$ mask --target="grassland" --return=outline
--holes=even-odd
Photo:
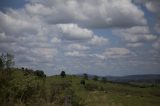
[[[71,81],[72,83],[72,85],[71,85],[76,94],[77,95],[81,97],[83,99],[87,106],[159,106],[160,104],[160,89],[157,87],[145,87],[147,88],[132,87],[129,85],[125,85],[113,83],[104,83],[97,81],[90,80],[86,80],[86,84],[93,85],[92,88],[86,89],[85,86],[81,85],[80,86],[80,81],[82,78],[75,76],[69,76],[64,79],[63,79],[58,76],[51,76],[53,77],[48,77],[46,81],[48,82],[47,85],[50,85],[51,82],[55,82],[65,80]]]
[[[20,70],[14,70],[11,74],[11,78],[9,81],[9,86],[8,86],[2,90],[2,88],[1,87],[1,92],[7,90],[9,95],[8,98],[7,102],[3,102],[3,105],[2,102],[3,98],[1,98],[1,102],[0,106],[160,106],[160,86],[144,87],[145,88],[122,84],[107,82],[106,83],[99,81],[89,80],[85,80],[85,84],[80,84],[80,81],[84,79],[81,77],[76,76],[72,75],[67,75],[64,79],[59,76],[49,76],[45,78],[41,78],[31,73],[27,75],[24,71]]]

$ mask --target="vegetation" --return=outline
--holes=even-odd
[[[45,75],[44,72],[39,70],[35,71],[31,69],[23,68],[13,68],[12,65],[8,65],[10,67],[6,67],[6,66],[15,60],[10,59],[11,62],[6,62],[7,59],[4,61],[2,57],[6,57],[8,55],[3,55],[0,60],[0,106],[160,106],[160,85],[154,86],[144,86],[146,87],[138,86],[132,86],[132,84],[121,84],[109,82],[104,78],[98,81],[98,76],[93,80],[85,80],[84,77],[80,77],[76,76],[68,75],[67,76],[65,72],[61,72],[60,75],[50,76],[51,77]]]
[[[61,75],[62,78],[66,77],[65,71],[62,71],[60,75]]]
[[[106,83],[107,80],[106,77],[102,77],[101,81],[104,83]]]
[[[96,74],[93,78],[94,81],[97,81],[98,80],[98,76]]]
[[[84,73],[83,76],[84,74],[84,79],[87,80],[88,80],[88,74]]]

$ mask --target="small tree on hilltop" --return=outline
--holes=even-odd
[[[81,80],[80,84],[85,85],[85,80]]]
[[[6,54],[1,54],[0,59],[0,68],[3,69],[10,69],[14,64],[14,55],[12,55],[8,53]]]
[[[106,77],[102,77],[101,81],[104,83],[106,83],[107,80]]]
[[[97,81],[98,80],[98,76],[95,75],[93,78],[94,81]]]
[[[66,77],[65,71],[61,71],[61,74],[60,74],[62,78]]]
[[[88,76],[85,72],[83,75],[84,75],[84,79],[88,80]]]
[[[40,70],[37,70],[33,73],[39,77],[44,78],[46,77],[46,76],[44,72]]]

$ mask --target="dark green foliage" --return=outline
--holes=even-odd
[[[85,84],[85,89],[91,91],[98,90],[99,88],[97,84],[92,83],[89,83]]]
[[[3,69],[4,67],[4,65],[2,59],[0,57],[0,69]]]
[[[106,83],[107,80],[106,77],[102,77],[101,81],[104,83]]]
[[[80,84],[85,85],[85,80],[81,80]]]
[[[88,80],[88,74],[84,73],[83,75],[84,79]]]
[[[65,71],[62,71],[60,74],[62,78],[66,77],[66,75]]]
[[[95,75],[93,78],[94,81],[97,81],[98,80],[98,76]]]
[[[10,69],[13,64],[13,56],[7,53],[6,55],[2,54],[0,57],[0,104],[7,105],[8,101],[9,103],[10,89],[7,88],[10,88],[10,80],[12,80],[11,73],[13,72],[7,70],[12,70]]]
[[[43,71],[37,70],[33,73],[39,77],[44,78],[46,77],[46,76]]]
[[[79,96],[74,93],[72,93],[71,100],[71,104],[74,106],[86,106],[85,100]]]
[[[14,56],[8,53],[6,54],[1,54],[0,59],[0,68],[3,69],[10,69],[14,64]]]
[[[26,68],[22,68],[22,71],[24,71],[24,74],[25,76],[33,74],[32,75],[34,74],[34,70]]]

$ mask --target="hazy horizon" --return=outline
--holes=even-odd
[[[48,75],[53,75],[58,74],[63,70],[70,74],[77,74],[86,73],[96,75],[104,75],[119,76],[143,74],[160,74],[160,16],[159,12],[160,8],[160,0],[44,0],[1,0],[0,5],[0,53],[10,53],[14,55],[15,59],[15,67],[24,67],[42,70]]]

